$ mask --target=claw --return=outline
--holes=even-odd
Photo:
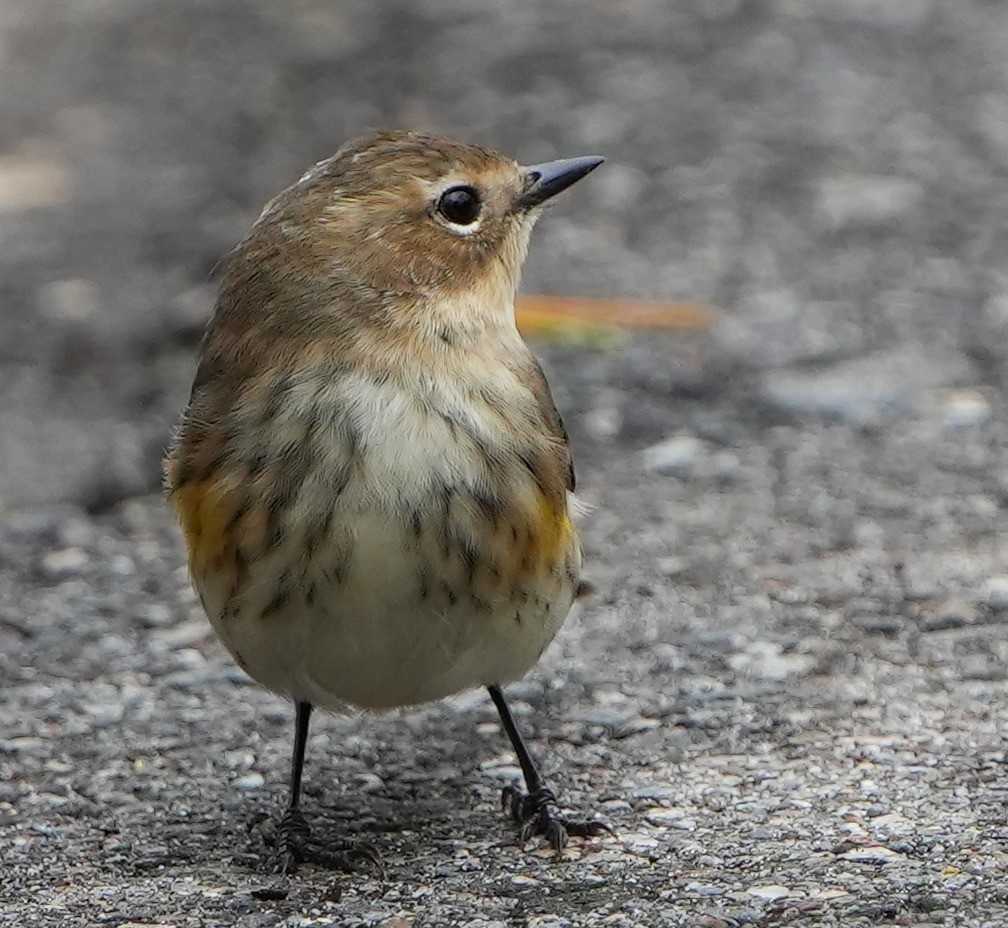
[[[330,869],[345,871],[356,870],[360,864],[372,866],[379,870],[383,870],[382,862],[376,850],[368,844],[345,840],[324,846],[313,840],[310,828],[300,810],[292,809],[285,813],[277,831],[277,871],[284,874],[294,873],[300,863],[310,863]]]
[[[564,824],[558,820],[550,818],[547,821],[543,830],[544,836],[548,842],[555,850],[560,855],[568,842],[568,831]]]
[[[608,823],[598,820],[591,820],[582,822],[567,822],[567,828],[570,835],[578,837],[599,837],[603,835],[616,835],[615,830]]]
[[[531,794],[526,793],[509,783],[502,791],[501,802],[502,809],[519,827],[519,844],[525,846],[534,836],[542,836],[560,857],[571,836],[588,838],[614,832],[607,823],[595,820],[571,820],[560,811],[553,792],[544,786]]]

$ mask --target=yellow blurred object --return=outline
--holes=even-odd
[[[592,347],[607,347],[622,340],[621,329],[702,329],[711,326],[718,313],[714,307],[699,303],[527,295],[522,295],[516,300],[516,315],[519,329],[527,336],[585,344]]]

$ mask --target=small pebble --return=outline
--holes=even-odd
[[[647,835],[639,833],[629,833],[620,835],[620,839],[626,848],[633,853],[646,854],[660,847],[660,842],[656,839]]]
[[[902,855],[884,846],[878,845],[852,849],[840,855],[843,859],[860,862],[886,864],[905,860]]]
[[[963,598],[955,598],[942,603],[933,613],[923,615],[920,620],[921,630],[929,632],[961,628],[974,623],[977,618],[977,609],[975,605]]]
[[[147,628],[159,628],[171,625],[174,617],[170,608],[166,605],[162,603],[149,603],[140,608],[137,616],[141,624]]]
[[[989,607],[997,609],[1008,609],[1008,576],[1001,575],[990,577],[981,587],[979,593],[980,600]]]
[[[817,899],[832,899],[850,895],[850,891],[846,889],[830,887],[832,888],[825,888],[811,895],[810,898]]]
[[[106,561],[106,566],[110,573],[120,577],[127,577],[135,573],[135,565],[132,559],[125,555],[120,554],[113,556]]]
[[[661,825],[687,831],[695,831],[697,826],[696,820],[685,815],[681,809],[660,807],[654,807],[645,811],[645,818],[650,824]]]
[[[989,402],[980,391],[969,389],[947,391],[940,399],[939,406],[943,424],[949,428],[965,428],[983,423],[991,416],[991,406]]]
[[[50,579],[64,579],[79,574],[88,562],[88,557],[84,551],[76,547],[70,547],[48,553],[43,557],[42,566],[44,572]]]
[[[94,283],[85,279],[73,278],[61,280],[52,281],[40,287],[36,297],[39,314],[49,322],[64,323],[93,318],[99,314],[101,307],[101,297]]]
[[[686,885],[686,890],[707,897],[711,897],[723,895],[725,891],[722,887],[716,885],[691,882]]]
[[[705,443],[693,436],[682,435],[669,438],[640,452],[640,460],[643,467],[648,471],[665,474],[684,474],[692,472],[705,450]]]
[[[25,736],[12,738],[8,740],[0,741],[0,753],[6,753],[17,754],[22,756],[39,758],[49,756],[53,749],[51,742],[41,738]]]
[[[356,787],[359,791],[367,793],[372,793],[380,791],[385,788],[385,783],[380,777],[373,773],[369,772],[364,772],[358,775]]]
[[[234,779],[231,784],[237,789],[243,791],[253,791],[262,788],[265,782],[264,776],[260,773],[253,771]]]
[[[752,887],[746,890],[746,894],[770,901],[787,897],[793,894],[788,887],[777,884],[769,884],[767,885]]]
[[[528,928],[569,928],[572,924],[569,920],[553,913],[543,913],[545,914],[535,915],[527,921]]]
[[[261,886],[250,889],[250,895],[254,898],[263,901],[281,901],[287,898],[289,891],[285,886]]]
[[[919,182],[905,177],[861,174],[846,174],[823,178],[819,186],[818,210],[827,227],[834,232],[850,228],[866,228],[886,226],[900,219],[923,198],[924,190]]]

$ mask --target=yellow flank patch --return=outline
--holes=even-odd
[[[530,528],[526,555],[538,568],[551,563],[566,550],[573,531],[573,527],[566,507],[540,494],[534,523]]]
[[[209,561],[221,555],[227,541],[226,534],[231,515],[225,501],[229,494],[215,480],[207,480],[186,485],[172,493],[170,501],[178,513],[188,548],[190,568],[195,573],[204,571]]]

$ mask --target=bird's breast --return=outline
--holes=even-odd
[[[211,590],[204,598],[209,611],[223,611],[250,591],[278,587],[272,598],[257,592],[257,607],[266,618],[300,591],[333,584],[360,559],[362,524],[372,536],[384,524],[406,560],[419,598],[432,602],[449,601],[471,591],[475,605],[504,601],[548,576],[566,582],[577,572],[577,539],[569,517],[566,494],[550,492],[559,480],[545,470],[559,466],[549,436],[535,428],[528,392],[509,371],[482,371],[471,377],[438,377],[418,371],[411,380],[354,370],[330,377],[323,370],[288,381],[269,421],[252,425],[258,412],[237,403],[232,418],[201,439],[216,447],[216,468],[184,468],[195,476],[174,488],[172,499],[182,519],[196,584]]]

